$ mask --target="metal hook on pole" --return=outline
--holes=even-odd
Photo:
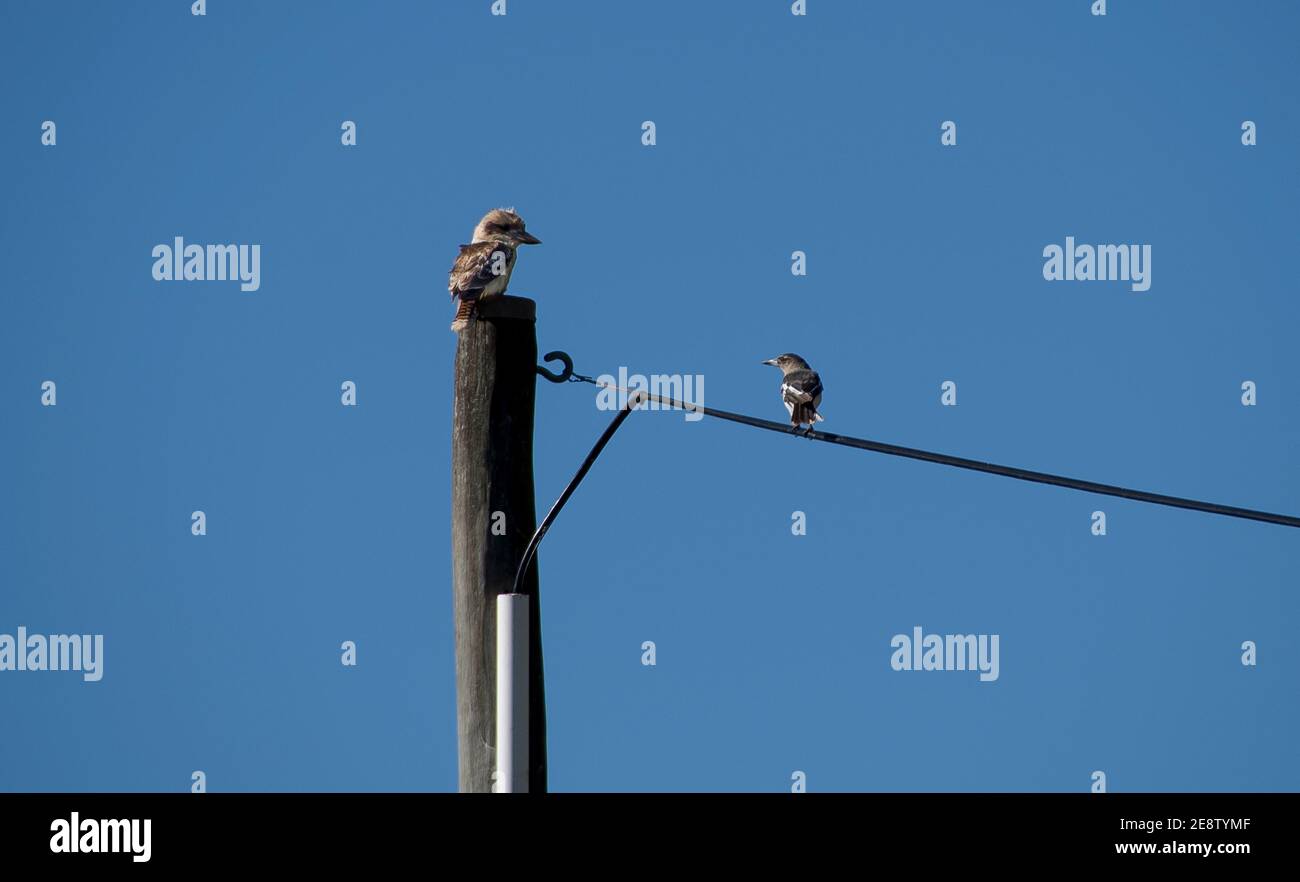
[[[553,351],[545,354],[543,360],[549,362],[558,360],[564,365],[561,373],[557,374],[541,365],[536,366],[536,372],[553,383],[564,383],[574,376],[573,362],[570,356],[562,351]]]

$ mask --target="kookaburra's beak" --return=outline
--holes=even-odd
[[[777,366],[777,360],[775,358],[762,361],[761,364]]]
[[[541,240],[525,231],[520,231],[514,234],[516,239],[520,244],[541,244]]]

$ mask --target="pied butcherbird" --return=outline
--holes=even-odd
[[[810,433],[814,423],[824,420],[817,410],[822,399],[823,387],[819,376],[802,357],[792,353],[786,353],[761,363],[778,367],[783,372],[780,390],[783,403],[789,413],[792,427],[797,429],[806,423]]]

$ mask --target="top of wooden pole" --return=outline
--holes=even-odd
[[[476,302],[475,310],[479,318],[488,319],[506,319],[536,322],[536,302],[528,298],[509,295],[501,295],[482,298]]]

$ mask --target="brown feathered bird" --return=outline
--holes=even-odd
[[[540,244],[541,240],[526,232],[523,219],[512,209],[498,208],[488,212],[475,227],[471,244],[460,245],[460,252],[449,273],[449,290],[452,298],[460,300],[451,330],[458,331],[464,329],[473,315],[475,304],[479,299],[500,295],[505,292],[515,263],[517,247],[522,244]]]

